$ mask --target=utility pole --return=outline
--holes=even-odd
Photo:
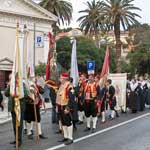
[[[34,39],[33,52],[33,60],[34,72],[35,70],[35,55],[36,43],[36,24],[34,22]]]

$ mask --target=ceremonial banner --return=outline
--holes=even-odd
[[[116,93],[115,93],[117,100],[117,104],[116,109],[120,110],[120,109],[124,111],[125,113],[126,109],[126,90],[127,74],[125,73],[119,73],[117,74],[109,74],[108,78],[112,80],[112,84],[115,88]]]
[[[78,68],[77,59],[76,44],[76,39],[73,39],[72,44],[73,42],[72,49],[71,64],[71,70],[70,77],[74,78],[73,79],[73,85],[76,87],[78,85],[79,77]]]
[[[110,60],[110,55],[108,46],[107,45],[105,57],[102,69],[101,73],[100,78],[107,77],[108,73],[109,74]]]
[[[46,81],[50,79],[50,73],[51,69],[50,66],[50,62],[51,58],[50,51],[53,47],[53,37],[51,33],[49,31],[49,48],[47,60],[46,69]]]
[[[17,120],[17,124],[19,127],[20,121],[20,99],[24,97],[23,82],[23,60],[21,59],[23,54],[23,49],[20,50],[19,43],[19,42],[22,43],[23,41],[23,40],[21,37],[19,40],[19,24],[18,26],[17,24],[16,35],[15,52],[13,64],[13,68],[12,73],[10,84],[10,95],[14,97],[15,99],[15,107],[14,107],[16,115]]]

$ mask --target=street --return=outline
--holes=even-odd
[[[74,134],[74,144],[65,147],[62,143],[58,142],[62,137],[61,135],[55,134],[56,129],[57,131],[57,126],[56,124],[52,125],[51,122],[51,111],[49,110],[45,113],[42,114],[42,124],[43,134],[49,138],[44,140],[39,140],[37,144],[35,140],[29,140],[26,135],[23,135],[23,144],[20,148],[20,150],[28,150],[26,149],[33,150],[46,150],[44,149],[50,150],[54,149],[67,150],[100,150],[98,149],[106,150],[110,149],[111,150],[149,150],[150,145],[149,142],[150,137],[149,126],[150,116],[148,108],[147,110],[143,112],[139,112],[136,114],[130,114],[129,112],[126,114],[120,114],[120,117],[115,119],[116,120],[109,120],[104,124],[100,125],[100,121],[98,121],[97,127],[97,131],[93,134],[90,133],[92,132],[87,133],[83,132],[85,125],[78,125],[78,129]],[[9,142],[13,140],[13,135],[11,122],[1,125],[0,132],[0,150],[12,150],[14,149],[13,145],[10,145]]]

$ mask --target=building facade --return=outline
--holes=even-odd
[[[48,32],[52,32],[52,24],[57,21],[57,17],[51,13],[41,7],[37,4],[30,0],[0,0],[0,53],[1,51],[0,58],[0,87],[4,89],[4,83],[7,82],[8,78],[8,74],[12,69],[14,55],[15,47],[16,31],[16,27],[17,23],[19,23],[20,31],[24,28],[24,25],[26,25],[28,34],[27,37],[27,51],[31,51],[35,50],[35,64],[36,66],[39,62],[44,63],[46,63],[47,59],[48,49],[49,51],[49,45]],[[34,44],[34,40],[35,42],[35,47]]]

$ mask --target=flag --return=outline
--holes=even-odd
[[[51,58],[50,53],[50,49],[53,48],[53,37],[51,33],[49,31],[49,49],[47,62],[46,69],[46,81],[50,79],[50,60]]]
[[[49,80],[50,76],[50,49],[48,53],[48,58],[46,68],[46,81]]]
[[[11,97],[12,95],[15,99],[15,104],[14,108],[16,115],[17,123],[18,127],[20,123],[21,110],[20,112],[20,99],[24,97],[23,79],[22,74],[23,76],[23,61],[21,59],[22,54],[23,56],[23,51],[20,51],[19,42],[19,25],[17,25],[16,32],[16,37],[14,59],[12,73],[10,84],[10,91]]]
[[[27,61],[26,59],[27,63],[26,61],[27,67],[27,75],[28,79],[30,77],[35,77],[35,71],[34,64],[34,60],[35,56],[33,55],[35,55],[34,50],[34,48],[30,48],[27,44]],[[29,40],[31,39],[27,38],[26,40],[28,40],[25,42],[29,43],[28,39]]]
[[[77,55],[76,48],[77,50],[76,45],[76,39],[73,39],[72,42],[72,48],[71,63],[71,68],[70,77],[74,78],[73,79],[73,85],[75,88],[78,84],[79,78],[78,68],[77,59]]]
[[[110,55],[108,46],[107,45],[105,57],[102,69],[101,73],[100,78],[102,78],[108,75],[109,74],[110,60]]]

